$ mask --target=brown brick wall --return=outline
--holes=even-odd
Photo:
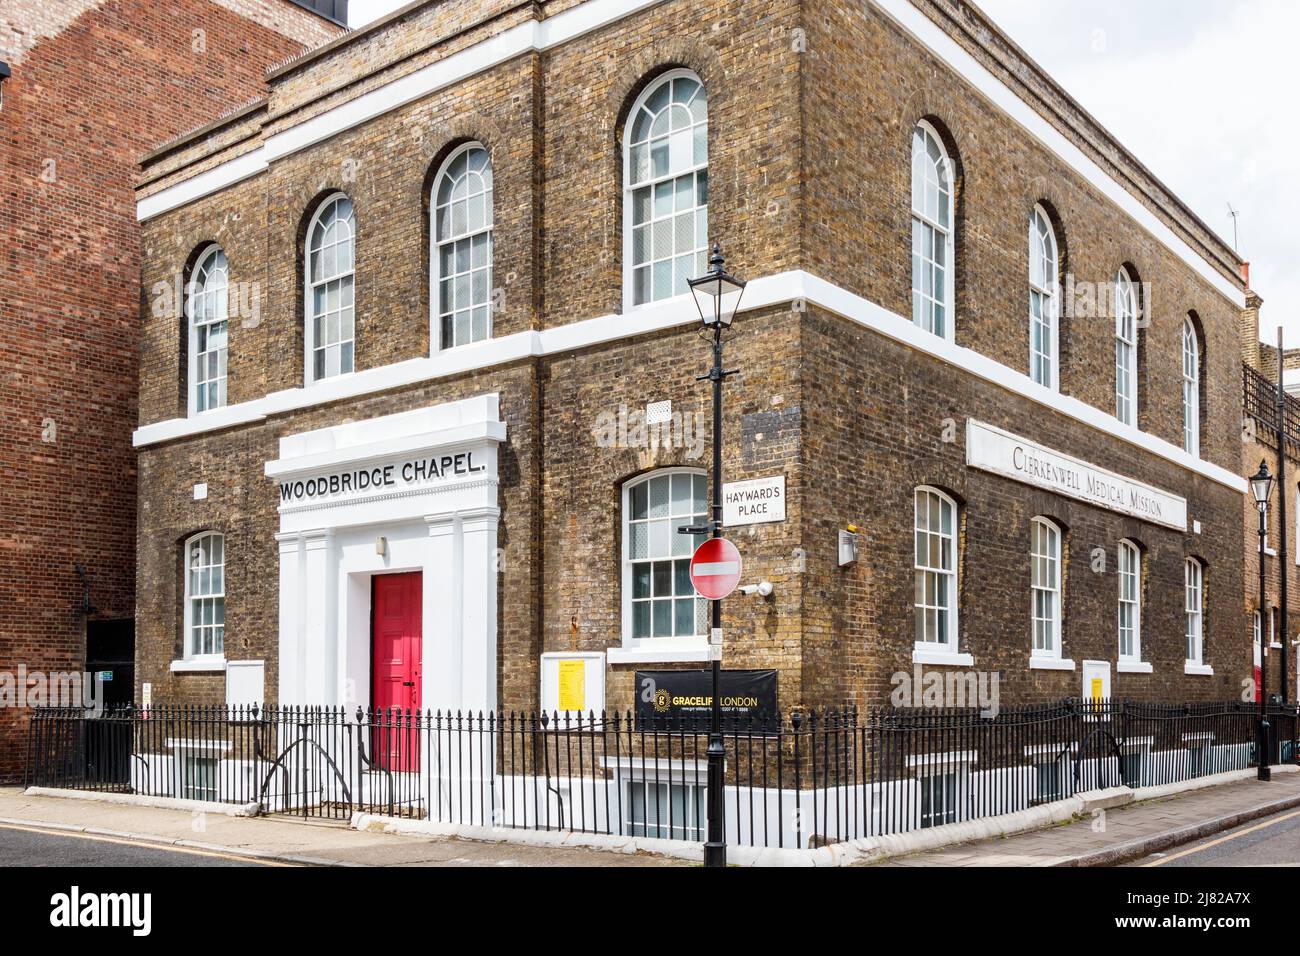
[[[0,670],[81,670],[85,663],[85,617],[78,613],[83,593],[73,565],[84,564],[92,581],[91,599],[101,619],[133,617],[136,462],[129,435],[136,420],[140,260],[133,188],[141,152],[258,94],[266,67],[308,42],[339,32],[318,17],[284,2],[132,0],[54,4],[18,0],[6,3],[0,35],[0,54],[13,67],[0,111],[0,230],[8,252],[0,260],[0,469]],[[0,781],[20,773],[24,714],[7,708],[0,712]]]
[[[1151,284],[1152,324],[1145,332],[1142,428],[1180,444],[1179,371],[1182,319],[1194,309],[1206,333],[1204,457],[1235,472],[1240,467],[1239,315],[1208,284],[869,8],[837,3],[698,4],[675,0],[538,56],[523,56],[280,160],[265,174],[145,223],[145,287],[176,273],[202,241],[223,242],[235,280],[260,284],[261,323],[231,328],[230,393],[234,402],[301,385],[301,233],[318,197],[341,188],[355,200],[357,220],[357,368],[370,369],[428,354],[427,187],[447,148],[472,137],[490,147],[496,174],[496,283],[505,291],[494,334],[551,328],[622,309],[620,123],[646,79],[669,66],[692,67],[710,91],[710,226],[738,274],[754,277],[802,267],[903,315],[909,313],[908,135],[917,118],[931,116],[951,133],[962,175],[957,254],[957,342],[1023,372],[1027,366],[1026,220],[1035,202],[1048,202],[1059,219],[1067,269],[1080,279],[1108,283],[1125,263]],[[771,579],[775,595],[728,601],[728,665],[779,668],[782,706],[880,700],[892,671],[910,667],[911,489],[921,482],[948,487],[963,499],[962,644],[980,668],[1004,671],[1004,692],[1019,698],[1079,694],[1079,673],[1028,672],[1028,520],[1041,512],[1068,528],[1066,656],[1115,660],[1116,542],[1130,536],[1146,548],[1143,651],[1155,674],[1113,676],[1116,694],[1169,698],[1234,696],[1250,659],[1237,594],[1242,575],[1240,496],[1219,484],[823,311],[795,305],[744,314],[729,339],[727,364],[743,371],[727,385],[726,477],[786,476],[788,521],[736,531],[751,580]],[[277,605],[275,488],[261,473],[279,435],[499,390],[511,457],[501,490],[501,702],[509,708],[535,705],[539,651],[607,648],[620,642],[619,486],[659,465],[707,465],[674,449],[602,449],[591,435],[599,414],[670,398],[677,413],[707,412],[706,347],[693,329],[683,328],[356,399],[142,450],[140,545],[141,678],[179,699],[204,697],[210,678],[165,673],[179,641],[176,544],[199,527],[230,529],[230,654],[274,660]],[[1186,498],[1202,533],[1175,533],[964,469],[964,420],[976,417]],[[1065,327],[1062,391],[1106,412],[1113,408],[1113,326],[1092,318]],[[177,417],[181,402],[177,322],[147,318],[139,416],[145,424]],[[1207,563],[1206,657],[1214,678],[1183,675],[1183,560],[1193,554]],[[347,46],[286,75],[286,96],[302,94],[301,75],[344,97],[365,69]],[[862,527],[862,560],[845,570],[835,566],[836,531],[850,521]],[[631,665],[610,670],[608,705],[629,705]],[[198,480],[214,489],[206,503],[190,500]],[[1091,551],[1105,550],[1106,571],[1091,572]],[[945,418],[956,423],[956,443],[940,440]]]

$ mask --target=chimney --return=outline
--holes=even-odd
[[[1245,296],[1245,307],[1240,316],[1239,332],[1242,362],[1259,371],[1264,371],[1260,341],[1260,311],[1263,301],[1249,286],[1249,262],[1241,262],[1242,277],[1246,287]]]

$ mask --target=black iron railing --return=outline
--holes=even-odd
[[[704,835],[707,720],[646,721],[629,714],[569,715],[371,711],[305,707],[129,707],[96,715],[77,709],[34,710],[29,728],[28,785],[144,794],[189,800],[258,805],[261,811],[345,819],[359,812],[481,827],[571,831],[697,841]],[[1110,786],[1147,787],[1254,766],[1257,708],[1246,702],[1163,704],[1068,701],[1002,708],[989,717],[970,709],[878,709],[796,713],[780,721],[725,721],[726,831],[730,844],[800,848],[999,815]],[[1273,762],[1295,760],[1296,708],[1273,707],[1270,748]]]
[[[1246,415],[1255,420],[1259,427],[1255,434],[1261,440],[1271,445],[1276,445],[1277,419],[1277,385],[1265,375],[1249,365],[1243,363],[1243,406]],[[1300,399],[1288,394],[1285,398],[1286,429],[1289,455],[1294,458],[1300,458]]]

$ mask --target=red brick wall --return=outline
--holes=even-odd
[[[278,0],[126,0],[61,4],[8,0],[0,40],[14,75],[4,83],[0,127],[0,229],[5,246],[0,262],[0,492],[0,670],[81,670],[85,661],[82,591],[73,564],[85,565],[92,581],[91,601],[102,619],[133,617],[135,463],[129,435],[136,419],[136,365],[140,261],[134,191],[138,157],[146,150],[263,93],[265,71],[279,60],[340,31],[317,16]],[[0,781],[22,771],[24,715],[12,708],[0,709]]]

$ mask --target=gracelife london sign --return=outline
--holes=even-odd
[[[1187,503],[1185,499],[1052,450],[988,424],[968,418],[966,450],[968,465],[1106,509],[1179,530],[1187,530]]]

